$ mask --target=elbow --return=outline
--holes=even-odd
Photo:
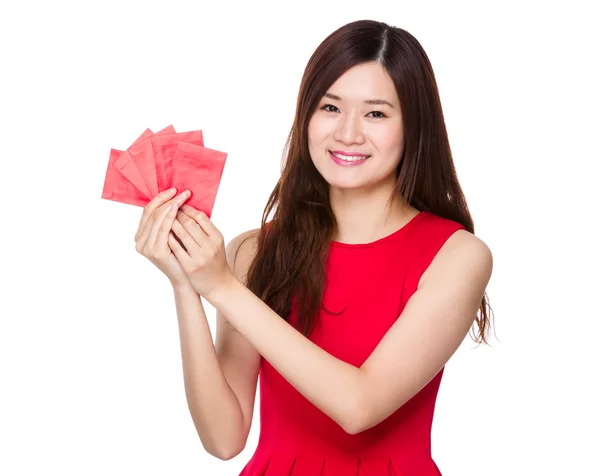
[[[360,433],[370,427],[369,423],[370,407],[368,400],[366,398],[362,398],[362,393],[361,397],[355,399],[355,404],[350,406],[343,424],[340,425],[347,434],[354,435]]]
[[[249,428],[246,428],[242,421],[234,419],[235,413],[230,420],[225,417],[212,422],[207,422],[205,416],[197,413],[192,413],[193,419],[197,434],[205,451],[212,456],[220,460],[226,461],[232,459],[243,451],[247,443],[247,439],[249,432]]]
[[[355,435],[360,433],[366,429],[366,428],[362,423],[362,422],[357,419],[355,421],[351,421],[342,426],[342,427],[347,434],[351,435]]]
[[[353,418],[351,417],[346,424],[342,426],[345,432],[350,435],[354,435],[358,434],[367,429],[367,426],[362,422],[365,421],[355,416]]]
[[[227,452],[222,452],[217,455],[213,455],[223,461],[227,461],[232,459],[241,453],[241,451],[231,451]]]
[[[227,461],[232,459],[241,453],[245,447],[245,441],[241,441],[234,443],[230,441],[226,444],[219,445],[214,442],[210,444],[207,442],[201,440],[202,445],[207,453],[216,458],[223,461]]]
[[[223,461],[227,461],[232,459],[241,453],[244,447],[238,448],[233,447],[227,448],[209,448],[211,449],[205,447],[206,451],[214,457],[218,459]]]
[[[361,432],[360,428],[357,426],[345,425],[343,428],[346,433],[350,435],[355,435]]]
[[[363,409],[362,409],[355,413],[354,417],[351,417],[348,422],[343,428],[345,432],[351,435],[355,435],[360,433],[370,428],[376,424],[372,422],[370,415]]]

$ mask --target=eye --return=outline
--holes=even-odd
[[[329,104],[325,104],[321,109],[326,111],[327,112],[334,112],[329,110],[326,108],[331,107],[337,109],[335,106]]]
[[[336,109],[338,108],[330,104],[325,104],[321,109],[326,111],[327,112],[336,112],[328,109],[326,108],[332,108]],[[368,114],[376,113],[381,115],[379,116],[373,116],[371,117],[378,118],[382,118],[387,117],[383,112],[379,111],[372,111]]]
[[[379,111],[373,111],[370,113],[368,114],[375,113],[381,114],[381,116],[375,118],[380,118],[387,117],[383,112]]]

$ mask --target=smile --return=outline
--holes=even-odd
[[[334,154],[330,151],[327,151],[334,162],[340,165],[348,166],[359,165],[363,163],[371,157],[370,155],[365,157],[363,156],[353,157],[349,156],[345,156]]]

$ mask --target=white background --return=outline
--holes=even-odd
[[[259,225],[263,208],[279,174],[282,150],[293,119],[301,75],[312,52],[327,35],[347,22],[368,18],[405,28],[421,42],[435,69],[457,172],[475,222],[475,233],[493,250],[495,268],[488,289],[499,340],[478,348],[468,337],[448,364],[440,390],[432,434],[433,455],[444,476],[600,474],[596,453],[599,443],[598,342],[598,209],[597,182],[599,111],[598,29],[591,2],[276,2],[215,2],[8,2],[0,7],[2,215],[0,330],[0,475],[237,475],[255,450],[259,429],[258,402],[248,444],[240,455],[226,463],[206,454],[197,436],[185,401],[176,313],[168,279],[133,248],[141,208],[100,199],[110,148],[125,150],[147,127],[156,131],[172,123],[177,131],[202,129],[206,146],[229,153],[212,219],[228,241],[236,234]],[[204,302],[214,337],[214,309]]]

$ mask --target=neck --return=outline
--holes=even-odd
[[[389,193],[378,193],[364,195],[344,193],[332,198],[331,203],[336,218],[337,224],[333,240],[345,243],[368,243],[388,235],[399,228],[417,214],[418,210],[411,206],[402,198],[398,196],[388,207]]]

